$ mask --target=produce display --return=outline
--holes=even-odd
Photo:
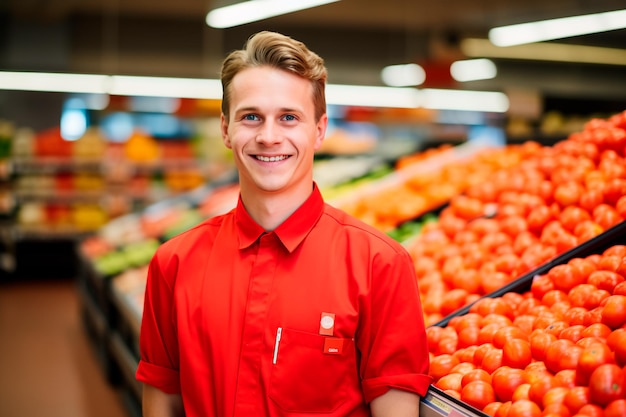
[[[322,192],[327,200],[402,242],[413,258],[422,299],[432,364],[433,387],[462,404],[494,417],[541,417],[626,416],[626,193],[626,111],[604,119],[590,119],[580,131],[549,147],[532,141],[492,148],[471,145],[445,146],[399,159],[392,169],[375,161],[358,161],[358,165],[371,167],[370,172],[352,179],[333,185],[332,179],[325,179]],[[166,200],[147,209],[113,220],[81,243],[81,251],[102,278],[106,278],[116,298],[128,305],[136,324],[141,316],[148,262],[159,243],[207,218],[233,208],[239,192],[235,180],[174,199]],[[580,255],[580,249],[617,233],[607,248],[592,254]],[[520,291],[519,281],[529,288]]]
[[[429,223],[407,247],[413,257],[420,285],[427,324],[433,324],[483,295],[491,293],[525,273],[594,237],[626,219],[626,111],[606,119],[594,119],[588,122],[582,132],[574,133],[551,148],[530,142],[520,145],[524,155],[519,164],[492,172],[488,179],[469,187],[465,193],[452,197],[448,205],[440,213],[438,221]]]
[[[530,291],[522,293],[507,292],[500,297],[484,297],[472,304],[467,314],[451,317],[446,327],[432,326],[427,328],[429,350],[431,354],[430,374],[434,379],[434,386],[493,417],[550,416],[597,416],[614,417],[626,415],[626,244],[615,244],[600,253],[570,259],[533,278]]]

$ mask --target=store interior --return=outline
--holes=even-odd
[[[159,244],[203,220],[233,208],[238,194],[233,160],[220,141],[220,100],[206,82],[218,80],[221,61],[229,51],[241,48],[249,35],[262,30],[278,31],[300,40],[324,58],[328,71],[329,131],[315,161],[315,178],[327,201],[404,243],[414,258],[425,302],[425,319],[430,328],[450,330],[459,322],[451,317],[472,315],[471,306],[484,298],[518,300],[514,295],[531,293],[533,275],[548,275],[553,265],[602,254],[622,257],[612,272],[626,279],[626,252],[614,248],[626,246],[626,26],[622,0],[480,1],[343,0],[225,28],[209,26],[208,12],[237,2],[225,0],[127,1],[11,0],[0,3],[0,370],[0,416],[55,415],[139,417],[141,387],[134,379],[147,264]],[[523,227],[507,223],[511,236],[523,234],[530,240],[490,242],[493,257],[498,244],[517,252],[515,268],[502,259],[473,259],[476,271],[488,264],[501,275],[470,288],[469,264],[452,264],[462,250],[454,246],[479,229],[476,219],[491,220],[511,215],[522,219]],[[622,14],[587,34],[565,35],[565,26],[551,39],[509,46],[495,46],[491,30],[508,25],[622,10]],[[465,416],[494,415],[487,403],[471,402],[449,381],[435,359],[434,387],[424,415],[445,416],[452,409]],[[522,191],[544,201],[567,231],[550,240],[531,208],[505,192]],[[451,71],[453,63],[486,60],[492,73],[465,79]],[[51,88],[58,74],[93,76],[87,89],[73,77],[73,88]],[[422,78],[404,83],[399,72],[386,77],[384,69],[409,65]],[[549,193],[518,170],[532,165],[551,186]],[[445,283],[434,285],[425,270],[437,262]],[[475,99],[457,95],[448,103],[445,93],[478,93]],[[601,196],[591,199],[591,186],[603,181]],[[487,196],[486,188],[503,190],[501,200]],[[340,96],[345,86],[370,88],[361,97],[355,88]],[[566,175],[579,188],[559,189]],[[172,87],[200,81],[193,92]],[[606,290],[611,296],[626,296],[615,284]],[[439,249],[451,262],[430,256]],[[431,347],[432,359],[448,353]],[[609,326],[614,333],[626,323],[626,314],[623,322]],[[575,231],[575,224],[585,220],[586,230]],[[100,92],[90,88],[100,81],[106,88]],[[619,354],[615,350],[613,362],[623,367]],[[575,220],[569,206],[581,208]],[[124,80],[135,90],[122,90]],[[530,255],[522,260],[522,244]],[[434,405],[445,402],[448,411]]]

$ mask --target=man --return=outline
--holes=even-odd
[[[413,262],[405,250],[386,235],[325,204],[313,179],[313,158],[324,138],[327,125],[325,95],[326,71],[323,60],[300,42],[276,33],[262,31],[249,39],[244,50],[234,51],[225,59],[222,69],[223,96],[221,126],[223,141],[233,153],[239,174],[240,196],[237,207],[225,215],[210,219],[162,244],[150,264],[140,342],[141,358],[136,377],[144,383],[143,407],[144,417],[171,416],[204,417],[249,416],[418,416],[419,400],[429,387],[427,342]]]

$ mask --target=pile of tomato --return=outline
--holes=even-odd
[[[520,293],[509,292],[500,297],[484,297],[472,304],[467,314],[452,317],[445,327],[431,326],[426,329],[431,360],[430,374],[436,387],[491,416],[500,417],[583,417],[626,417],[626,245],[616,243],[599,254],[574,258],[534,278],[528,292]]]
[[[582,132],[575,133],[553,146],[544,146],[532,141],[521,145],[524,158],[520,163],[493,172],[488,179],[472,185],[463,194],[453,197],[436,222],[429,223],[407,247],[413,258],[422,298],[426,324],[432,325],[461,308],[498,289],[571,249],[597,236],[626,219],[626,111],[606,119],[594,119],[589,121]]]

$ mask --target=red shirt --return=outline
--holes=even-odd
[[[425,395],[431,381],[428,374],[429,359],[421,304],[412,260],[402,246],[373,228],[324,203],[316,186],[311,196],[298,210],[273,232],[267,233],[251,219],[241,203],[229,213],[206,221],[162,244],[150,264],[140,342],[141,358],[137,372],[138,380],[156,387],[167,393],[181,393],[187,417],[268,416],[292,416],[310,413],[327,416],[370,416],[368,403],[392,387]]]

